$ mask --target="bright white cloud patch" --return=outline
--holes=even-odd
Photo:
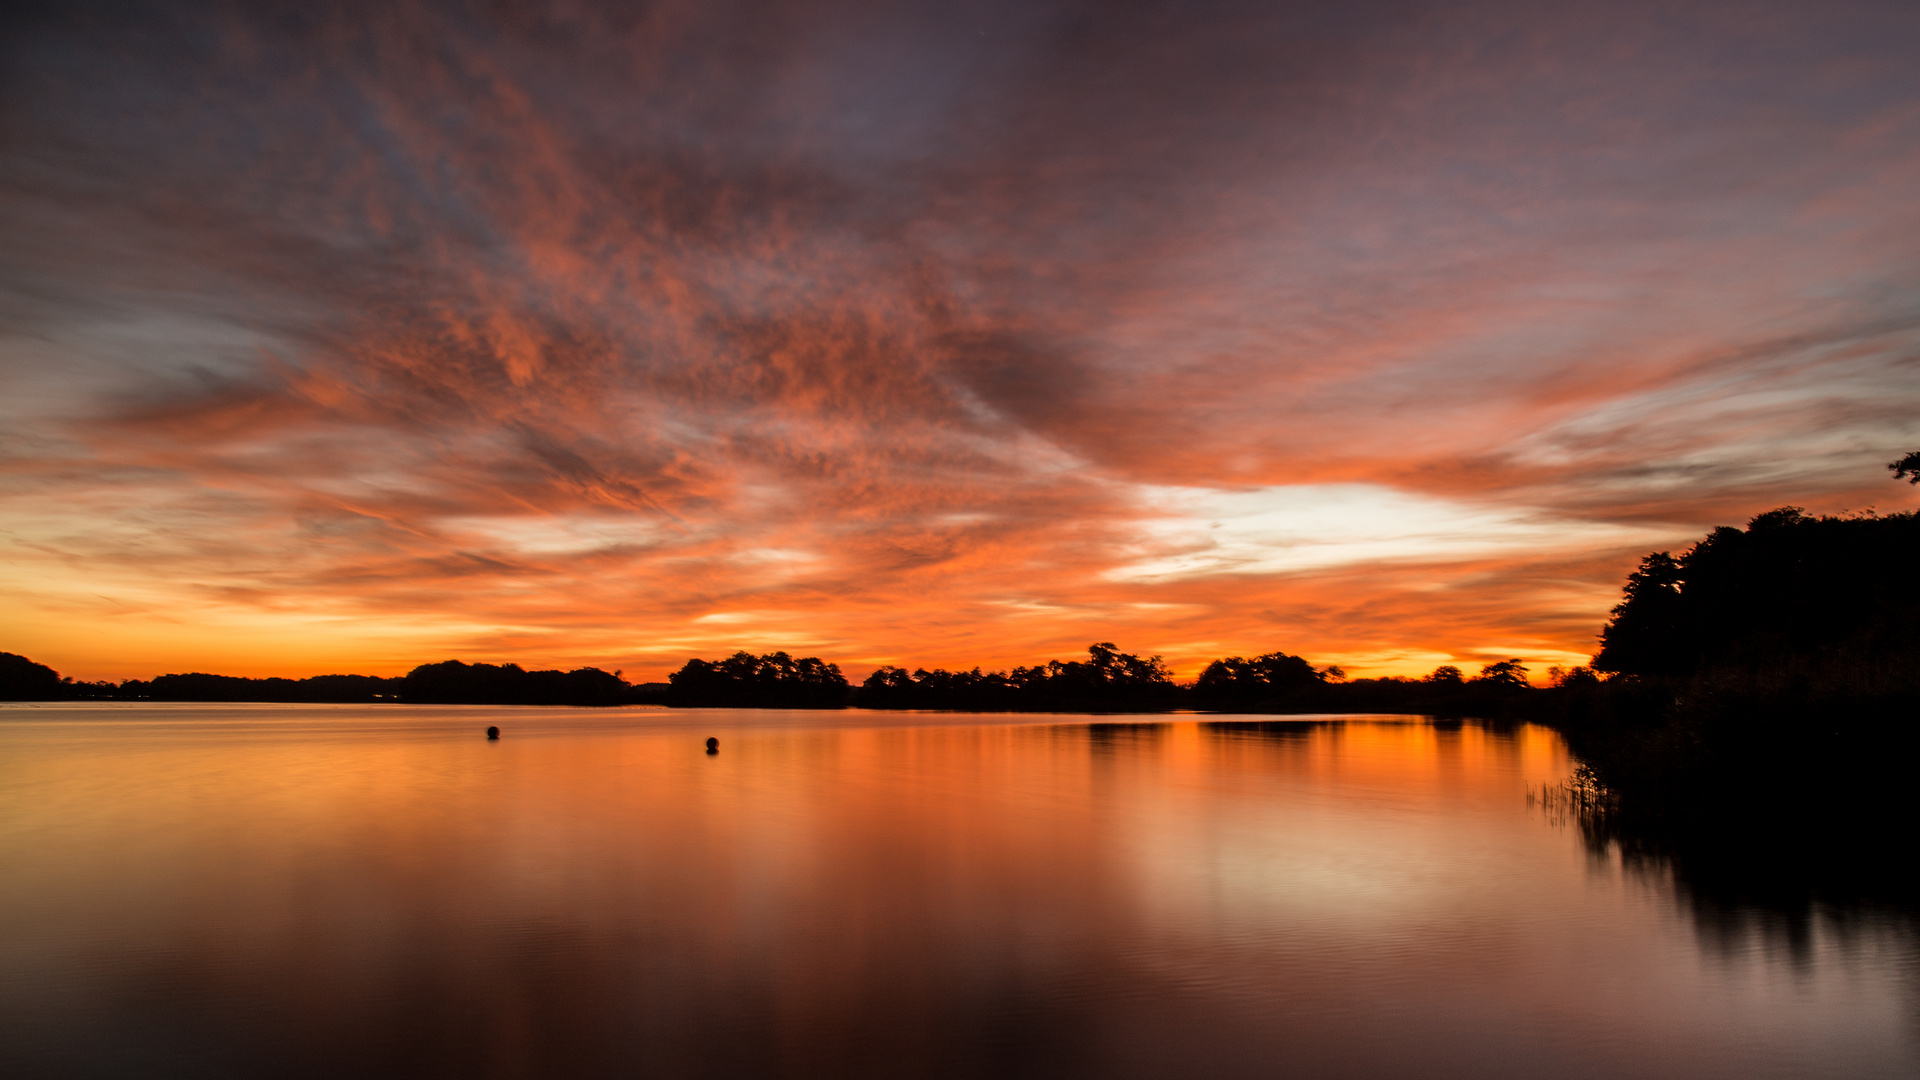
[[[1653,543],[1666,533],[1628,526],[1565,519],[1530,511],[1474,505],[1367,484],[1269,486],[1241,492],[1179,487],[1151,487],[1142,496],[1166,515],[1145,525],[1142,557],[1109,571],[1111,579],[1136,581],[1231,573],[1266,574],[1311,570],[1355,563],[1389,561],[1454,561],[1517,551]]]

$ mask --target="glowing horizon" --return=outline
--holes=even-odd
[[[1583,662],[1634,561],[1785,503],[1818,513],[1920,506],[1883,466],[1920,442],[1920,16],[1903,4],[1759,5],[1743,13],[1629,5],[1571,13],[1516,5],[1083,8],[1049,3],[906,11],[833,4],[537,6],[510,16],[421,3],[24,17],[5,41],[6,139],[0,179],[0,645],[85,680],[199,670],[238,675],[391,674],[444,658],[614,670],[651,682],[692,656],[783,649],[836,661],[856,681],[875,665],[1001,667],[1076,656],[1093,640],[1164,656],[1185,679],[1213,657],[1283,650],[1367,676],[1522,657],[1535,667]]]

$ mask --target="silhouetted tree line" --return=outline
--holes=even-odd
[[[1217,712],[1270,713],[1401,713],[1508,718],[1530,715],[1537,707],[1538,693],[1529,680],[1529,669],[1519,657],[1488,663],[1472,678],[1453,665],[1442,665],[1423,678],[1393,677],[1348,679],[1337,665],[1316,669],[1305,659],[1283,653],[1271,653],[1248,660],[1237,657],[1216,661],[1203,671],[1188,694],[1188,707]],[[1547,672],[1557,683],[1568,676],[1556,667]]]
[[[1090,645],[1086,661],[1056,661],[1004,671],[880,668],[854,689],[835,665],[815,657],[739,652],[720,660],[690,659],[663,684],[635,684],[597,668],[528,671],[515,664],[469,664],[454,660],[419,666],[401,678],[330,674],[302,679],[234,677],[197,673],[163,675],[151,680],[87,683],[62,678],[52,669],[12,654],[0,654],[0,700],[114,699],[152,701],[488,704],[602,706],[656,702],[679,707],[865,708],[1029,712],[1155,712],[1182,709],[1230,712],[1432,712],[1450,715],[1510,715],[1522,710],[1516,703],[1530,688],[1519,659],[1490,664],[1471,680],[1449,665],[1424,679],[1346,679],[1338,667],[1315,668],[1305,659],[1280,652],[1214,661],[1193,684],[1176,683],[1160,656],[1140,657],[1103,642]]]
[[[1744,528],[1718,527],[1681,555],[1654,551],[1641,560],[1602,635],[1593,669],[1614,677],[1572,713],[1571,723],[1618,724],[1612,700],[1629,700],[1623,712],[1641,723],[1741,714],[1740,727],[1750,732],[1784,717],[1886,714],[1920,702],[1920,579],[1904,573],[1907,562],[1920,548],[1920,514],[1812,517],[1795,506],[1760,514]]]
[[[608,706],[630,703],[635,688],[613,673],[590,667],[571,671],[547,670],[527,671],[515,664],[466,664],[456,660],[418,666],[398,681],[399,699],[410,703]]]
[[[1058,712],[1153,712],[1182,707],[1185,688],[1175,683],[1159,655],[1146,658],[1121,652],[1111,642],[1090,645],[1087,662],[1052,660],[1045,664],[992,672],[917,669],[911,673],[900,667],[880,667],[864,682],[853,700],[862,707],[881,709],[942,709],[980,711]]]
[[[866,708],[1030,712],[1153,712],[1177,710],[1241,713],[1400,712],[1487,716],[1524,716],[1532,689],[1524,662],[1516,658],[1485,665],[1477,677],[1467,678],[1456,667],[1445,665],[1423,679],[1395,678],[1348,680],[1337,665],[1317,668],[1304,658],[1277,651],[1249,659],[1235,656],[1213,661],[1192,684],[1175,683],[1159,656],[1144,658],[1118,651],[1110,642],[1089,646],[1089,659],[988,672],[881,667],[855,692],[854,703]],[[1549,669],[1557,681],[1592,677],[1590,672],[1571,674]]]
[[[131,680],[121,686],[118,696],[164,701],[191,702],[359,703],[377,701],[395,695],[393,687],[399,680],[361,675],[321,675],[297,680],[277,677],[249,678],[197,673],[163,675],[149,681]]]
[[[690,660],[670,676],[665,702],[676,707],[769,707],[810,709],[843,708],[848,704],[849,685],[837,666],[814,657],[795,658],[782,651],[756,657],[742,650],[720,661]]]
[[[1593,662],[1596,670],[1639,676],[1710,677],[1720,671],[1769,682],[1842,680],[1851,694],[1873,695],[1895,688],[1913,689],[1914,645],[1920,642],[1920,580],[1901,571],[1920,546],[1920,518],[1909,515],[1812,518],[1793,506],[1755,516],[1745,530],[1721,526],[1678,558],[1665,551],[1648,554],[1630,578]]]
[[[594,668],[526,671],[516,664],[467,664],[454,660],[418,666],[402,678],[355,675],[321,675],[301,679],[236,677],[201,673],[167,674],[148,680],[84,682],[61,678],[53,669],[12,653],[0,653],[0,700],[29,701],[76,700],[137,700],[187,702],[492,704],[602,706],[664,701],[665,684],[629,684],[617,674]]]
[[[1669,761],[1741,747],[1743,753],[1774,737],[1798,743],[1804,729],[1873,730],[1876,737],[1905,737],[1920,701],[1920,580],[1902,571],[1920,544],[1920,515],[1815,517],[1788,506],[1756,516],[1745,529],[1720,526],[1681,555],[1651,552],[1631,575],[1602,637],[1593,667],[1600,677],[1562,696],[1560,723],[1590,740],[1661,728],[1689,753],[1660,751]]]
[[[67,696],[66,689],[72,685],[71,680],[64,681],[54,669],[17,654],[0,652],[0,700],[25,701],[59,700]]]
[[[1757,516],[1743,529],[1720,527],[1682,554],[1650,553],[1630,577],[1593,664],[1600,673],[1543,697],[1547,714],[1588,768],[1589,783],[1605,795],[1581,823],[1593,839],[1620,844],[1628,853],[1670,859],[1678,876],[1702,897],[1805,910],[1812,904],[1876,899],[1920,903],[1914,863],[1886,851],[1887,837],[1909,835],[1916,819],[1910,777],[1920,710],[1920,581],[1903,571],[1920,544],[1920,516],[1813,517],[1789,506]]]

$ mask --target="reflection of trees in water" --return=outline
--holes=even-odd
[[[1882,820],[1861,820],[1856,807],[1785,797],[1779,791],[1730,789],[1684,793],[1656,802],[1612,791],[1584,764],[1565,780],[1527,791],[1527,801],[1555,825],[1576,829],[1593,858],[1657,889],[1668,890],[1690,917],[1703,948],[1727,959],[1747,955],[1755,948],[1804,969],[1813,962],[1817,944],[1825,943],[1847,954],[1891,945],[1908,954],[1906,996],[1916,1028],[1920,1032],[1920,891],[1904,831],[1885,832]]]
[[[1300,744],[1305,742],[1316,732],[1332,726],[1330,722],[1322,720],[1276,720],[1272,721],[1203,721],[1198,726],[1202,732],[1211,736],[1266,741],[1288,744]]]
[[[1910,771],[1920,745],[1913,719],[1920,687],[1920,578],[1898,572],[1920,543],[1920,515],[1816,517],[1785,507],[1753,517],[1745,529],[1718,527],[1683,553],[1653,552],[1630,577],[1592,666],[1615,677],[1567,686],[1558,727],[1584,765],[1570,780],[1529,795],[1553,820],[1576,828],[1595,856],[1671,894],[1690,916],[1702,948],[1729,961],[1758,953],[1806,972],[1820,956],[1900,955],[1909,1022],[1920,1033],[1920,872],[1910,854],[1916,816]]]
[[[1111,753],[1124,748],[1140,748],[1163,741],[1172,727],[1171,723],[1163,722],[1146,723],[1095,723],[1075,726],[1085,731],[1094,753]]]

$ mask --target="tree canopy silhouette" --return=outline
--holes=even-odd
[[[989,712],[1022,710],[1022,688],[1006,671],[984,672],[978,667],[965,671],[917,669],[911,672],[896,666],[882,666],[869,675],[856,693],[855,703],[863,708],[886,709],[952,709]]]
[[[35,662],[24,656],[7,652],[0,652],[0,700],[27,701],[55,700],[65,696],[62,680],[55,669]]]
[[[1648,555],[1629,579],[1623,599],[1601,636],[1602,647],[1593,664],[1597,670],[1643,676],[1689,676],[1716,669],[1778,672],[1844,665],[1887,671],[1912,668],[1920,641],[1920,580],[1901,571],[1920,547],[1920,519],[1916,515],[1812,517],[1797,507],[1783,507],[1754,517],[1745,528],[1719,527],[1677,558],[1663,551]]]
[[[1000,672],[930,670],[882,667],[869,676],[856,695],[856,704],[870,708],[929,709],[961,709],[983,711],[1077,711],[1110,712],[1159,711],[1179,705],[1182,689],[1159,656],[1143,657],[1119,651],[1111,642],[1090,644],[1087,661],[1053,661]]]
[[[1282,652],[1272,652],[1249,659],[1234,656],[1214,661],[1203,670],[1194,687],[1194,703],[1201,708],[1242,711],[1284,703],[1305,691],[1319,688],[1331,678],[1335,669],[1319,670],[1303,658]]]
[[[1531,684],[1528,678],[1529,670],[1519,658],[1485,664],[1472,682],[1492,686],[1519,689],[1530,688]]]
[[[250,678],[200,673],[163,674],[150,681],[132,681],[122,686],[120,696],[137,697],[160,701],[194,702],[365,703],[383,700],[399,700],[401,680],[357,675],[321,675],[296,680],[278,677]]]
[[[632,687],[616,675],[591,667],[565,672],[557,670],[526,671],[516,664],[468,664],[455,660],[417,666],[400,681],[400,694],[407,703],[609,706],[626,702]]]
[[[757,656],[741,650],[720,661],[689,659],[682,668],[670,675],[666,702],[677,707],[723,707],[837,709],[848,705],[849,685],[837,665],[812,657],[795,658],[783,651]]]
[[[1920,736],[1920,580],[1904,571],[1920,544],[1920,515],[1813,517],[1795,506],[1754,516],[1745,528],[1718,527],[1682,554],[1654,553],[1643,559],[1605,631],[1593,667],[1619,676],[1603,681],[1568,673],[1557,679],[1555,724],[1609,798],[1590,826],[1608,843],[1675,858],[1676,876],[1743,891],[1759,886],[1804,907],[1816,899],[1845,903],[1876,894],[1920,902],[1920,877],[1907,861],[1886,858],[1885,836],[1910,835],[1915,818],[1909,774]],[[1897,477],[1917,475],[1920,453],[1892,464]]]

